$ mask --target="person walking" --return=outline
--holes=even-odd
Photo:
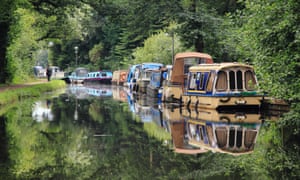
[[[49,65],[47,65],[46,73],[48,81],[52,80],[51,79],[52,71]]]

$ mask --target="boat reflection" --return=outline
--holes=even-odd
[[[254,151],[256,140],[258,136],[260,127],[263,122],[263,118],[260,113],[256,112],[219,112],[215,110],[209,110],[197,111],[186,110],[181,112],[186,121],[186,130],[189,144],[203,148],[213,152],[225,153],[233,155],[239,155],[251,153]]]
[[[207,150],[202,147],[193,146],[189,144],[187,137],[186,130],[185,131],[186,122],[184,118],[181,114],[181,108],[172,106],[164,105],[162,109],[163,113],[163,121],[166,122],[168,131],[171,135],[172,139],[171,145],[171,149],[176,153],[189,154],[198,154],[207,152]]]
[[[113,99],[124,102],[127,102],[127,93],[124,87],[118,86],[114,86],[112,89],[112,93]]]
[[[238,110],[226,112],[221,112],[214,109],[205,109],[195,108],[191,109],[174,104],[168,103],[160,103],[155,99],[151,99],[146,95],[141,95],[137,96],[129,93],[122,87],[116,87],[100,85],[96,87],[84,86],[78,86],[70,91],[73,92],[90,96],[111,96],[115,100],[124,102],[128,101],[129,110],[137,117],[140,122],[144,123],[144,127],[149,135],[161,140],[176,153],[193,154],[197,154],[209,152],[227,153],[233,155],[239,155],[253,153],[261,125],[264,123],[266,114],[256,110],[248,111],[242,110]],[[72,89],[76,86],[70,86]],[[275,117],[279,117],[277,113]]]
[[[77,99],[85,99],[89,96],[87,92],[86,87],[81,84],[72,84],[68,86],[66,92],[68,94],[74,95]]]
[[[210,151],[212,152],[225,153],[233,155],[239,155],[251,153],[254,151],[255,144],[259,133],[259,130],[263,122],[263,118],[260,113],[256,112],[219,112],[215,110],[205,110],[201,111],[191,110],[179,107],[170,107],[164,106],[163,111],[163,118],[168,121],[172,138],[174,152],[189,154],[197,154]]]
[[[112,91],[112,87],[108,85],[100,85],[94,84],[96,85],[84,85],[86,89],[88,95],[99,97],[109,97],[113,95]]]
[[[109,97],[113,95],[112,91],[112,87],[107,85],[89,85],[77,84],[73,84],[68,86],[67,91],[70,95],[71,94],[75,95],[77,99],[84,99],[88,97],[88,96],[103,97]]]
[[[140,118],[142,122],[149,122],[156,121],[159,125],[162,118],[162,113],[160,109],[160,104],[157,103],[146,95],[138,95],[140,96],[135,96],[134,106],[135,110],[134,111]]]

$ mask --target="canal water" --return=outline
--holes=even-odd
[[[213,110],[204,110],[182,108],[175,104],[164,104],[145,96],[136,96],[129,94],[124,87],[102,86],[77,86],[71,85],[64,89],[46,94],[42,98],[22,99],[17,103],[2,108],[0,112],[0,132],[1,136],[0,153],[0,179],[245,179],[259,177],[268,179],[271,172],[263,166],[264,152],[271,146],[264,143],[263,138],[268,135],[268,129],[277,117],[269,113],[256,111],[234,110],[227,112],[220,112]]]

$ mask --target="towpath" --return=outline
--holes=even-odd
[[[11,90],[25,87],[37,84],[46,83],[47,83],[47,79],[39,79],[36,81],[31,82],[27,83],[21,84],[5,85],[2,85],[1,83],[0,88],[0,93],[7,90]]]

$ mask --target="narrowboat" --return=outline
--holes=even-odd
[[[167,74],[168,72],[172,67],[171,65],[167,65],[167,66],[158,70],[153,70],[150,79],[150,81],[147,87],[147,95],[153,98],[157,98],[161,100],[162,88],[164,80],[168,79],[167,78]]]
[[[172,67],[173,68],[168,71],[167,79],[163,86],[162,99],[165,102],[179,102],[185,86],[187,82],[188,71],[191,66],[199,64],[204,64],[213,63],[213,59],[212,58],[209,54],[196,52],[184,52],[182,53],[177,53],[174,58],[174,61]]]
[[[187,106],[191,108],[200,108],[223,109],[231,108],[236,109],[236,108],[255,109],[260,108],[261,102],[263,95],[258,92],[257,87],[257,80],[254,71],[253,67],[247,64],[237,63],[216,63],[214,64],[202,64],[190,67],[188,73],[187,84],[181,97],[183,105]]]
[[[112,85],[123,86],[126,81],[128,72],[127,70],[117,70],[113,72],[112,80],[111,81]]]
[[[80,68],[76,68],[74,72],[73,72],[68,76],[67,77],[66,79],[65,77],[65,81],[73,84],[79,84],[84,82],[84,81],[87,77],[89,71],[88,70],[88,69],[81,67]]]
[[[140,93],[146,93],[147,91],[147,87],[150,82],[150,78],[153,70],[158,70],[164,67],[164,65],[160,63],[157,63],[149,62],[147,63],[142,63],[140,67],[141,68],[136,69],[136,73],[138,74],[138,78],[137,78],[135,86],[133,88],[133,92]]]
[[[138,71],[141,65],[142,64],[137,64],[133,65],[129,68],[126,82],[124,85],[126,87],[128,87],[129,91],[132,92],[132,90],[136,83],[136,81],[138,77],[138,72],[140,71]]]
[[[84,83],[90,83],[107,84],[111,84],[112,76],[112,72],[110,71],[96,71],[94,72],[89,72],[87,76],[84,80]]]

